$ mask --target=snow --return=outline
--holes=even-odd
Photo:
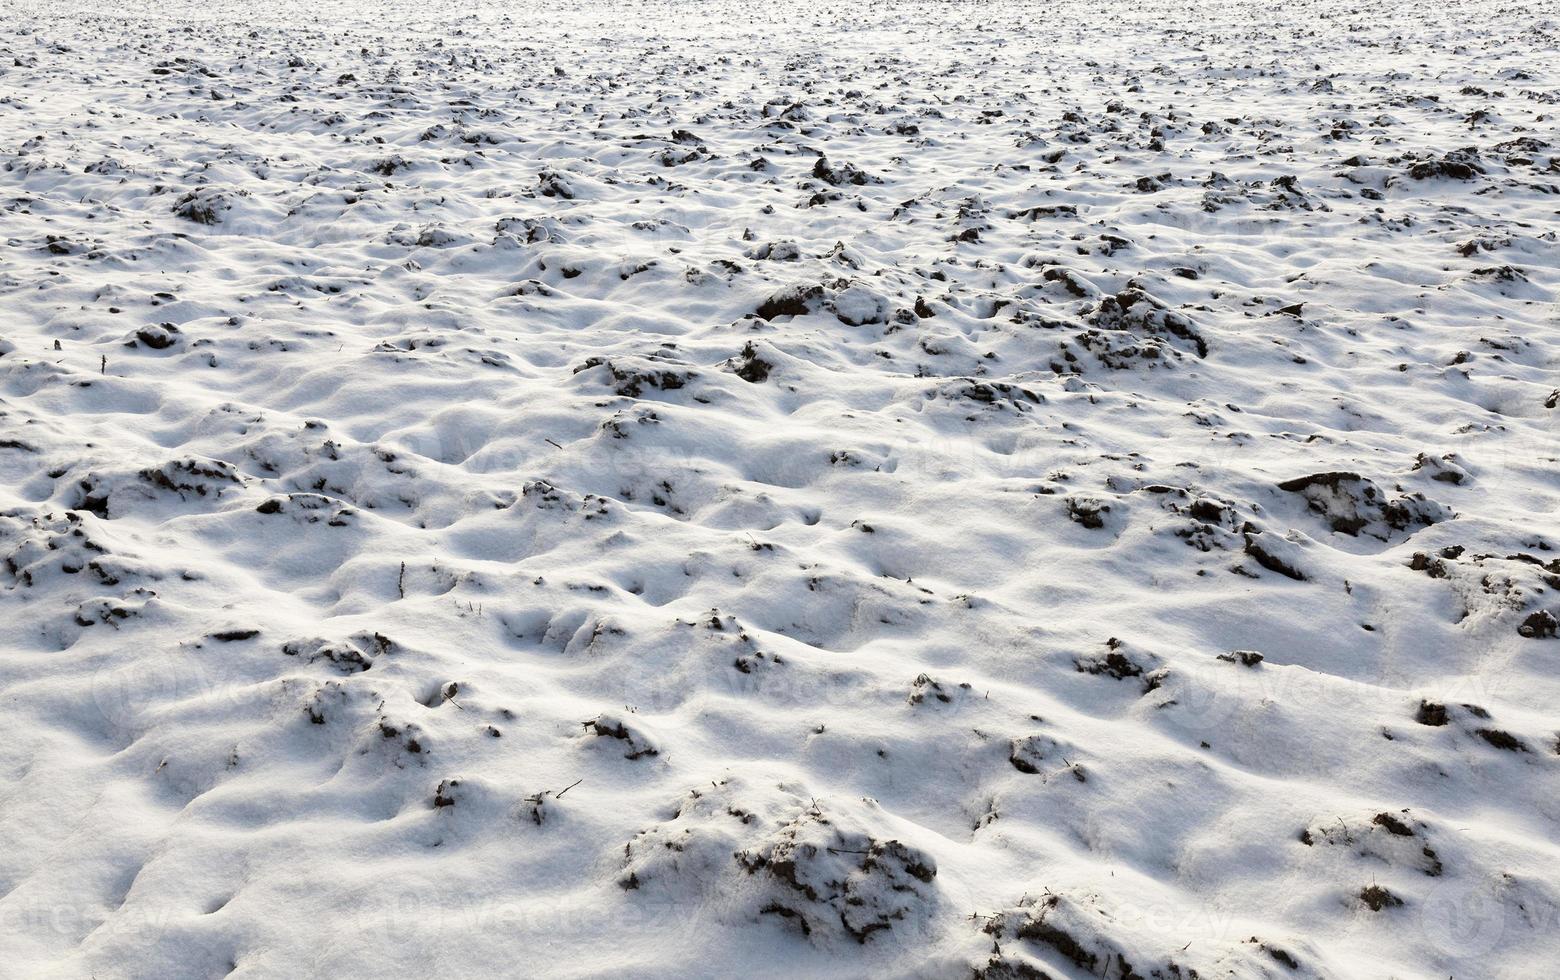
[[[1560,959],[1560,355],[1556,15],[1474,0],[1429,4],[908,3],[904,4],[167,2],[8,4],[0,51],[0,976],[189,978],[299,976],[1544,977]]]

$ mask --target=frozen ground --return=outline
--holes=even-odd
[[[1560,439],[1560,165],[1556,11],[1538,4],[1161,3],[428,5],[424,3],[5,3],[0,47],[0,976],[23,977],[762,976],[1068,978],[1551,977],[1560,958]]]

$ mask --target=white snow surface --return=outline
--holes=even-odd
[[[1552,977],[1560,960],[1560,312],[1560,15],[1544,3],[1304,2],[683,3],[10,2],[0,39],[0,976],[121,978],[498,976],[1082,978]]]

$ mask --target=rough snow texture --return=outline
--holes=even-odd
[[[1537,4],[1347,3],[637,4],[9,3],[0,42],[0,971],[15,977],[428,976],[1539,977],[1560,963],[1560,442],[1557,18]]]

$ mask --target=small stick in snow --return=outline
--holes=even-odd
[[[398,582],[398,589],[400,598],[405,599],[404,583],[406,567],[404,560],[400,565],[400,570]]]
[[[559,449],[565,448],[553,440],[549,438],[544,437],[544,441]]]

